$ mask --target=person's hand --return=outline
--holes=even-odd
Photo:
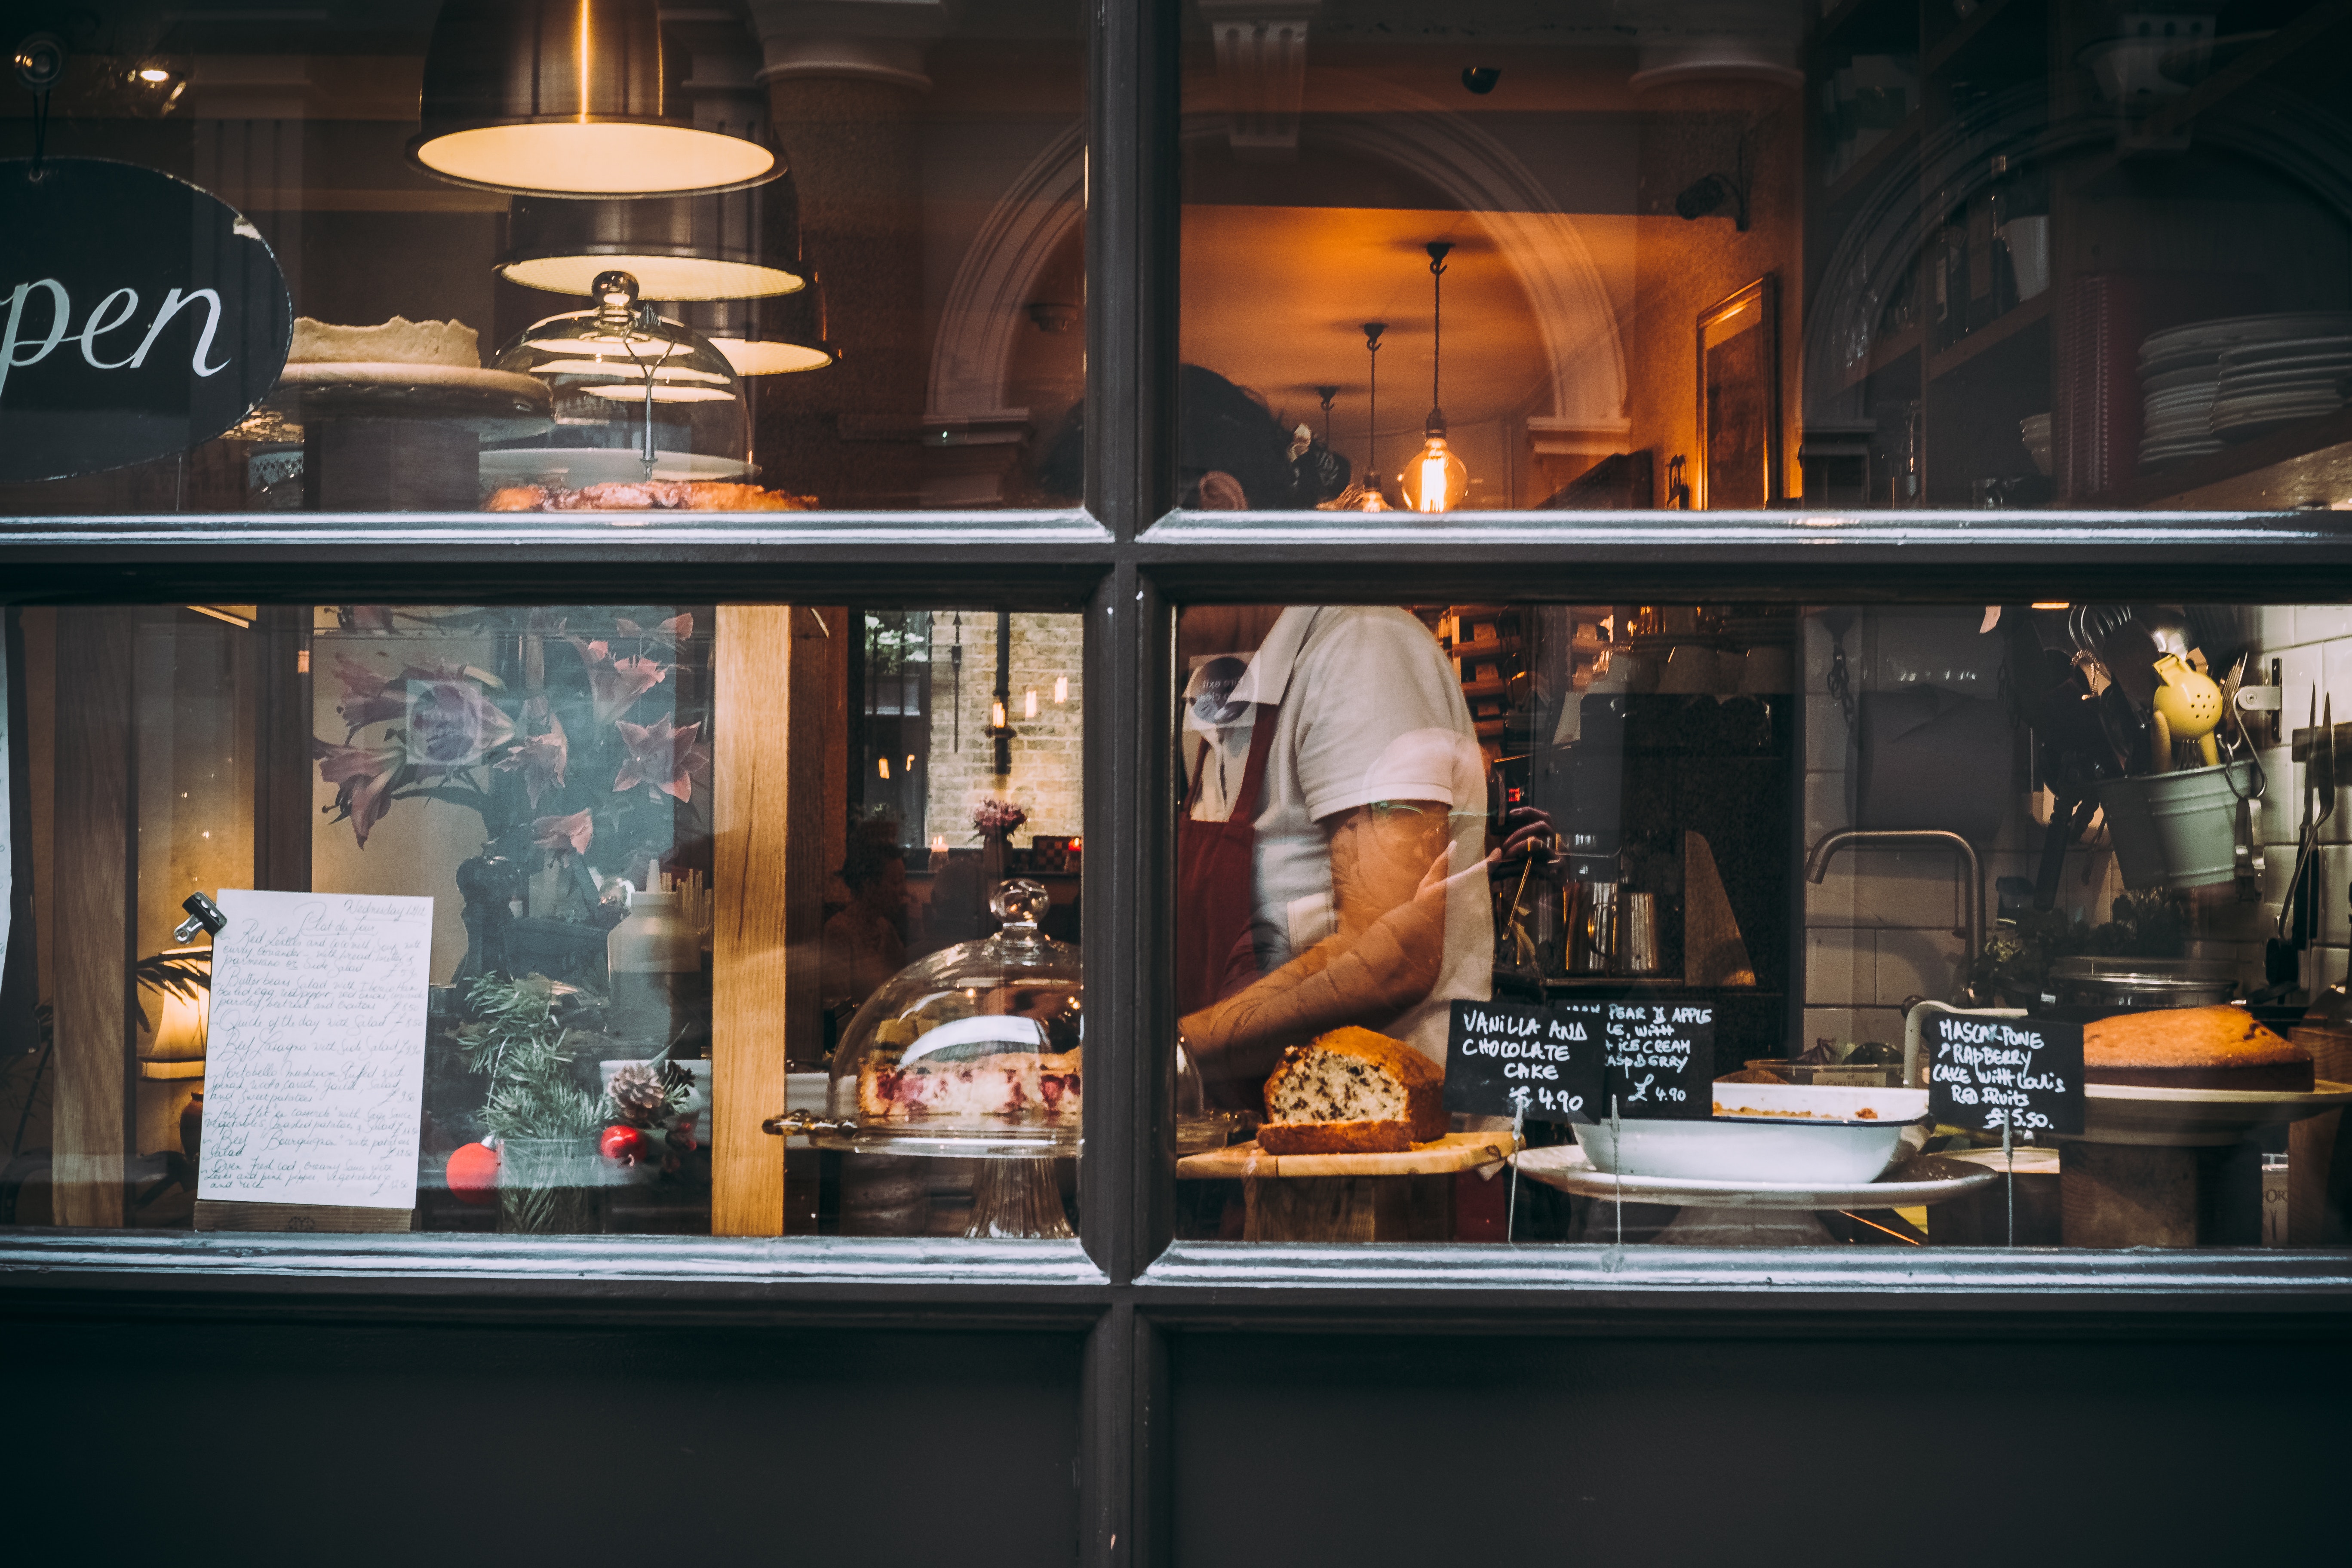
[[[1557,852],[1558,832],[1549,813],[1538,807],[1523,805],[1512,808],[1505,816],[1506,840],[1496,856],[1502,862],[1514,862],[1523,858],[1532,858],[1537,871],[1555,880],[1563,865]]]

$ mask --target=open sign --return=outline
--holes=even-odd
[[[281,269],[259,232],[235,210],[202,190],[157,171],[101,159],[48,159],[36,172],[28,160],[0,162],[0,481],[56,479],[125,466],[194,447],[235,427],[268,394],[282,370],[292,335],[292,303]]]

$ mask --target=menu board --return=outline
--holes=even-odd
[[[1716,1008],[1713,1003],[1622,1001],[1605,1004],[1606,1072],[1604,1094],[1614,1099],[1619,1115],[1654,1119],[1706,1119],[1711,1117]]]
[[[199,1196],[204,1200],[406,1209],[415,1205],[432,934],[432,899],[222,889],[217,901],[228,922],[214,939]]]
[[[1606,1110],[1598,1106],[1602,1079],[1602,1005],[1592,1003],[1544,1004],[1455,1000],[1451,1010],[1444,1101],[1448,1110],[1564,1122],[1596,1121]]]
[[[1930,1053],[1929,1110],[1938,1121],[1979,1131],[1999,1131],[2006,1122],[2020,1132],[2082,1132],[2084,1116],[2083,1029],[2081,1025],[2029,1017],[1991,1017],[1957,1013],[1931,1013],[1922,1022],[1923,1039]]]

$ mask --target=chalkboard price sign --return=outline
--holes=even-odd
[[[1628,1001],[1606,1003],[1606,1095],[1614,1097],[1621,1115],[1654,1119],[1706,1119],[1712,1116],[1711,1085],[1714,1067],[1715,1005],[1706,1003]]]
[[[1937,1013],[1927,1016],[1922,1028],[1930,1051],[1929,1109],[1937,1121],[1974,1130],[1999,1131],[2006,1122],[2021,1132],[2082,1132],[2084,1116],[2083,1026],[2029,1017],[1991,1017],[1958,1013]]]
[[[1444,1101],[1448,1110],[1461,1112],[1567,1122],[1597,1121],[1602,1077],[1602,1011],[1600,1004],[1536,1004],[1455,1000],[1452,1005]]]

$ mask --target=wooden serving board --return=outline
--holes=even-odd
[[[1247,1179],[1424,1175],[1446,1173],[1503,1161],[1518,1147],[1517,1137],[1507,1130],[1488,1132],[1454,1133],[1401,1152],[1276,1156],[1263,1152],[1255,1141],[1186,1157],[1177,1163],[1179,1179]]]

